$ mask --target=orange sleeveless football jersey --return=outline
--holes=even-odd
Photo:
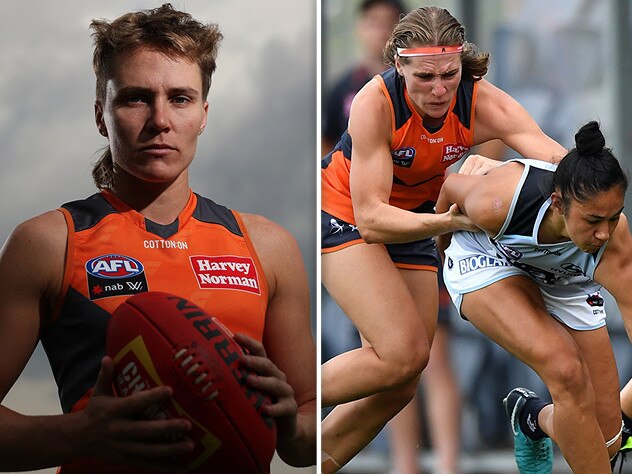
[[[390,197],[390,205],[416,212],[432,212],[444,179],[445,169],[465,155],[473,144],[473,130],[477,83],[462,78],[443,125],[434,131],[424,127],[422,118],[413,107],[402,78],[392,68],[371,79],[378,82],[391,107],[392,135],[390,148],[393,165],[393,185]],[[355,224],[349,186],[352,144],[347,130],[332,152],[322,160],[321,200],[324,211],[349,223]]]
[[[111,313],[132,294],[148,291],[162,291],[181,296],[193,302],[218,319],[233,332],[242,332],[257,340],[262,341],[268,298],[268,287],[262,267],[239,214],[191,192],[187,205],[171,225],[159,225],[147,219],[105,190],[86,199],[65,204],[60,210],[65,216],[68,228],[67,256],[62,290],[57,308],[50,321],[45,321],[41,339],[57,383],[63,412],[70,412],[84,408],[99,371],[101,358],[105,355],[105,335]],[[88,466],[80,463],[75,467],[62,467],[61,472],[80,472]]]

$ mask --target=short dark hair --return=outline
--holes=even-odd
[[[403,3],[399,0],[363,0],[360,4],[358,10],[360,15],[364,14],[375,5],[383,5],[390,6],[396,10],[400,16],[404,14],[406,10]]]
[[[207,25],[201,23],[192,18],[190,14],[176,10],[168,2],[160,7],[153,9],[127,13],[110,22],[106,20],[93,20],[90,26],[93,31],[92,35],[94,43],[93,66],[97,81],[97,97],[100,101],[105,99],[106,82],[111,76],[117,57],[143,47],[158,50],[170,56],[186,58],[199,66],[202,75],[203,97],[207,96],[211,83],[211,79],[216,67],[216,59],[222,36],[217,25],[212,23]]]
[[[222,38],[218,25],[213,23],[203,24],[192,18],[190,14],[176,10],[168,2],[157,8],[127,13],[110,22],[106,20],[93,20],[90,26],[93,31],[92,35],[94,43],[93,66],[96,76],[96,95],[98,100],[105,101],[107,82],[112,76],[117,59],[140,48],[155,49],[171,57],[184,58],[197,64],[200,68],[202,83],[202,94],[205,99],[210,89],[212,76],[216,68],[216,59]],[[108,146],[93,168],[92,175],[98,189],[111,189],[114,184],[114,168],[112,155]]]

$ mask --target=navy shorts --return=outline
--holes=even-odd
[[[435,243],[432,237],[412,242],[392,244],[386,244],[385,246],[392,260],[398,268],[425,270],[437,270],[439,266],[439,259]],[[364,241],[356,226],[348,223],[324,211],[321,211],[321,253],[330,253]]]

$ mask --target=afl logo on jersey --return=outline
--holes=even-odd
[[[105,278],[112,278],[117,279],[136,275],[144,271],[143,266],[141,262],[131,257],[114,254],[93,258],[86,263],[86,269],[88,273],[96,277]]]
[[[88,260],[85,265],[87,277],[89,295],[91,300],[114,296],[129,295],[147,291],[148,287],[144,271],[144,265],[138,260],[132,257],[116,254],[107,254]]]
[[[490,238],[490,242],[500,251],[500,253],[512,262],[520,259],[524,255],[520,251],[503,244],[495,240]]]
[[[405,147],[395,150],[391,150],[392,160],[394,165],[406,168],[411,168],[416,152],[415,148],[409,147]]]

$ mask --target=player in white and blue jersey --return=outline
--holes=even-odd
[[[527,160],[514,160],[481,176],[452,175],[446,180],[437,203],[437,212],[444,212],[455,204],[480,228],[480,232],[461,231],[453,234],[448,248],[446,238],[439,242],[444,254],[444,275],[447,287],[460,313],[486,335],[534,369],[547,386],[553,403],[545,403],[527,389],[512,390],[505,401],[515,436],[517,463],[522,474],[551,472],[552,461],[551,438],[556,442],[574,473],[610,473],[609,459],[619,450],[622,424],[617,369],[606,327],[606,313],[600,291],[603,286],[615,297],[629,336],[632,335],[632,239],[623,210],[628,178],[609,149],[597,123],[589,122],[576,133],[576,147],[557,165]]]

